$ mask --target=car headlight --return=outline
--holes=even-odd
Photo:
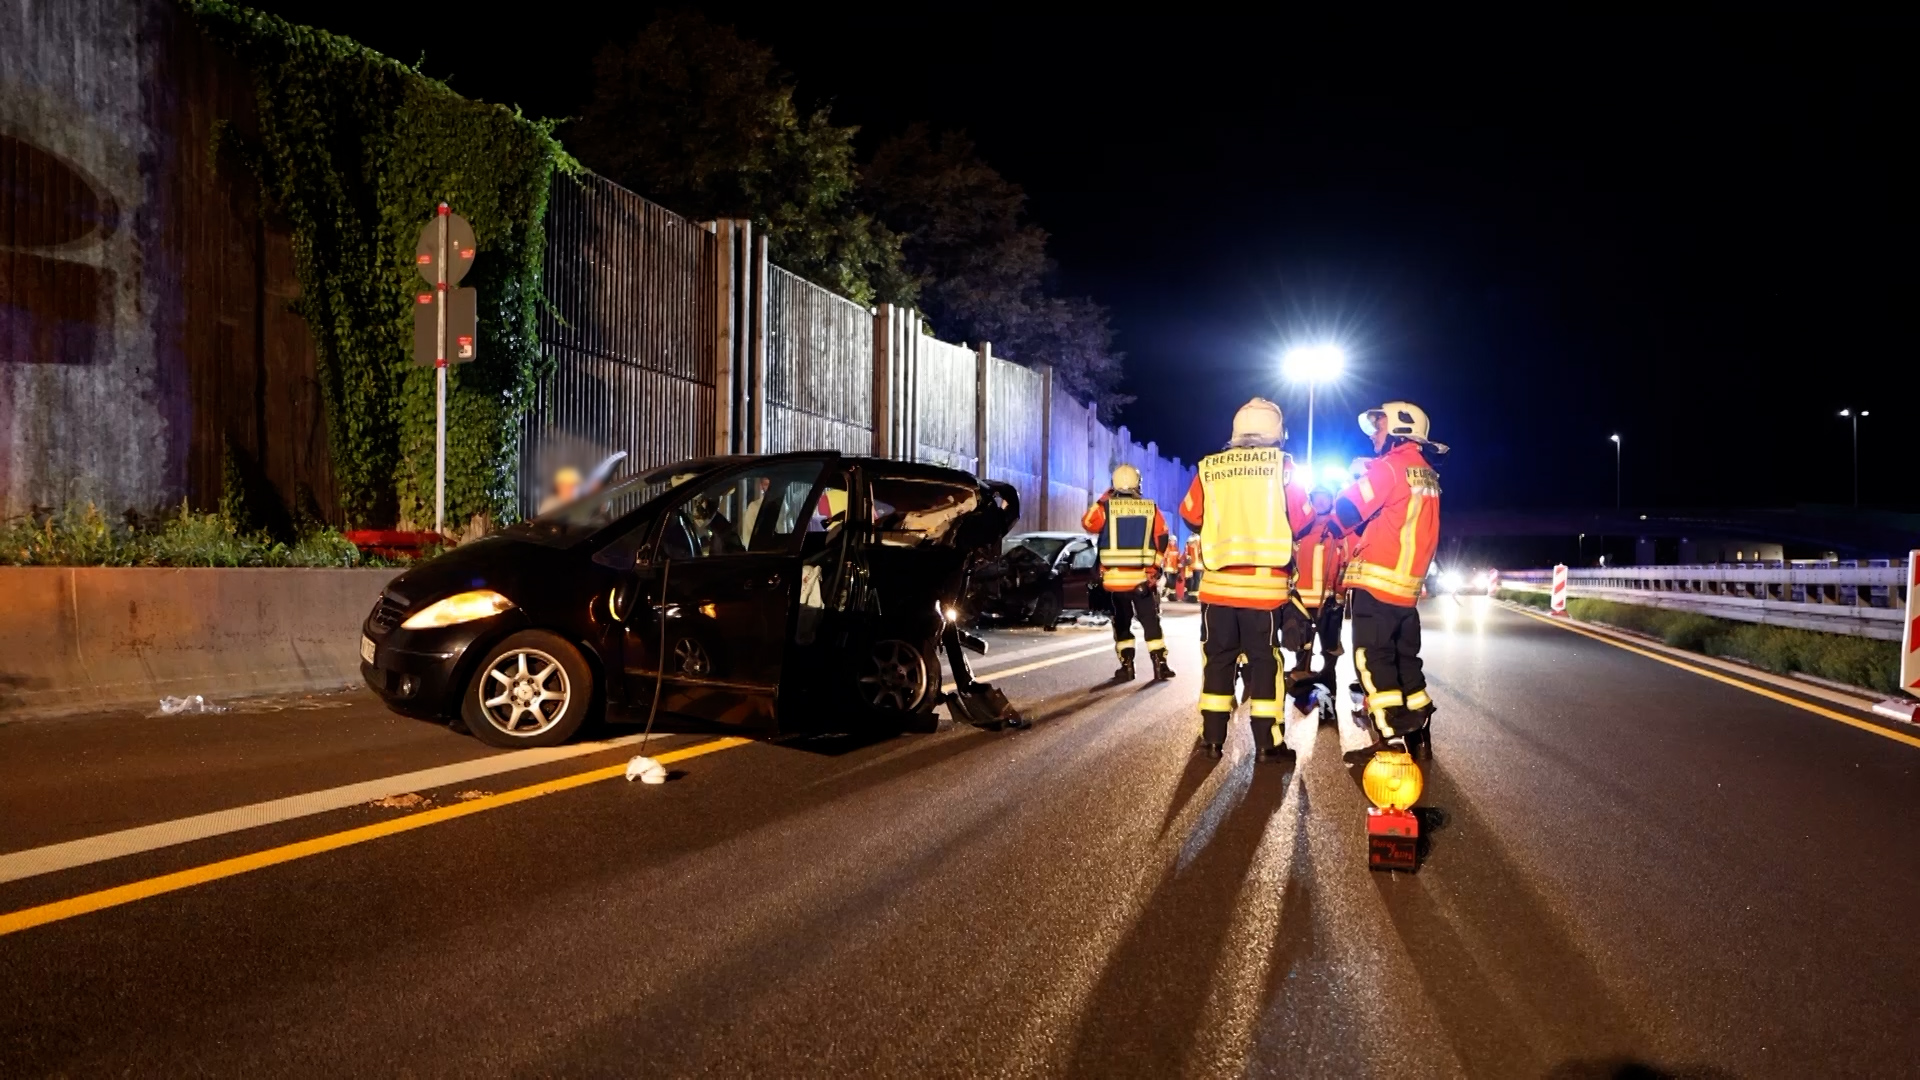
[[[1440,577],[1440,584],[1442,589],[1450,592],[1459,590],[1462,586],[1462,577],[1456,572],[1449,571],[1444,573]]]
[[[1481,589],[1488,587],[1489,583],[1489,577],[1485,572],[1475,573],[1473,580],[1473,587]]]
[[[437,601],[406,619],[401,625],[407,629],[423,629],[449,626],[494,616],[512,609],[515,605],[499,593],[489,590],[474,590],[453,595]]]

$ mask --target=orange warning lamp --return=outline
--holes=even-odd
[[[1414,804],[1422,792],[1423,780],[1421,771],[1408,753],[1403,751],[1382,751],[1375,754],[1365,767],[1362,777],[1363,790],[1370,801],[1383,811],[1406,811]]]

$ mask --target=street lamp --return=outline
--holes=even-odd
[[[1322,382],[1331,382],[1339,376],[1346,359],[1344,351],[1339,345],[1329,343],[1292,347],[1282,358],[1282,374],[1291,382],[1306,382],[1309,396],[1309,417],[1307,437],[1306,461],[1313,462],[1313,424],[1315,387]]]
[[[1616,448],[1616,510],[1622,506],[1621,496],[1621,435],[1614,434],[1609,437]]]
[[[1842,409],[1838,415],[1843,418],[1850,418],[1852,422],[1853,498],[1853,504],[1856,509],[1859,505],[1858,460],[1858,420],[1871,414],[1866,410],[1854,411],[1850,409]]]

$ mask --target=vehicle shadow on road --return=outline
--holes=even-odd
[[[1292,785],[1293,769],[1251,764],[1253,775],[1243,788],[1232,780],[1220,786],[1215,798],[1242,797],[1220,822],[1205,846],[1187,864],[1172,863],[1129,932],[1114,951],[1082,1012],[1084,1018],[1067,1072],[1074,1076],[1178,1076],[1201,1032],[1197,1030],[1248,876],[1268,828]]]
[[[1540,1056],[1552,1047],[1554,1060],[1628,1061],[1620,1056],[1647,1043],[1558,914],[1532,884],[1529,874],[1512,860],[1438,757],[1425,765],[1428,808],[1421,821],[1443,825],[1451,835],[1442,852],[1443,865],[1428,857],[1417,874],[1377,873],[1373,882],[1419,978],[1427,1001],[1470,1075],[1540,1075],[1556,1065]]]
[[[1625,1059],[1581,1060],[1562,1063],[1545,1073],[1545,1080],[1731,1080],[1736,1075],[1726,1070],[1708,1066],[1683,1066],[1671,1070],[1653,1066],[1641,1061]]]

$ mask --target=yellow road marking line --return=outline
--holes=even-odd
[[[1649,650],[1573,624],[1569,621],[1515,608],[1522,615],[1701,676],[1847,725],[1898,742],[1920,749],[1920,738],[1900,732],[1777,692],[1752,683]]]
[[[1074,652],[1002,670],[997,670],[981,673],[977,677],[982,679],[1007,677],[1024,673],[1100,653],[1110,653],[1113,647],[1110,640],[1101,644]],[[946,692],[951,692],[956,689],[956,684],[948,681],[941,689]]]
[[[0,936],[285,863],[593,783],[624,776],[627,764],[620,763],[366,826],[355,828],[0,915]],[[723,738],[659,754],[656,759],[664,765],[748,744],[753,740],[741,738]]]

